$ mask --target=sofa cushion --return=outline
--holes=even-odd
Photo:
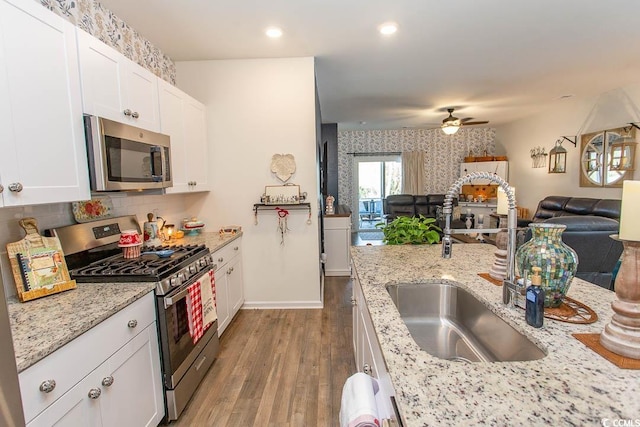
[[[539,202],[538,207],[533,217],[533,222],[540,222],[554,217],[572,215],[590,215],[601,216],[617,220],[619,220],[621,205],[621,200],[607,199],[583,198],[561,196],[549,196]]]

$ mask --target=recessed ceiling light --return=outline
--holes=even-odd
[[[280,28],[276,27],[270,27],[266,29],[265,33],[268,37],[273,38],[278,38],[282,36],[283,34],[282,30]]]
[[[378,28],[379,32],[383,35],[391,35],[397,32],[398,28],[397,24],[393,22],[382,23]]]

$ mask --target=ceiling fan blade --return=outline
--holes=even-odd
[[[490,122],[488,121],[476,121],[472,122],[470,121],[469,121],[461,123],[465,126],[474,125],[487,124]]]

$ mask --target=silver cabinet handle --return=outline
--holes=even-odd
[[[372,372],[371,366],[368,364],[364,364],[363,367],[363,372],[368,375],[370,375]]]
[[[125,109],[123,112],[124,115],[129,117],[130,116],[132,115],[132,111],[129,109]]]
[[[134,320],[130,320],[127,325],[130,328],[135,328],[138,324],[137,320],[133,319]]]
[[[218,260],[218,262],[222,263],[224,260],[224,258],[223,257],[219,257]]]
[[[351,301],[352,306],[356,306],[357,304],[357,302],[355,298],[353,296],[350,301]]]
[[[137,112],[132,112],[131,117],[133,117],[135,119],[139,118],[139,113]]]
[[[233,249],[235,250],[233,251],[238,251],[239,249],[238,245],[237,247],[236,245]]]
[[[0,192],[1,194],[4,190],[4,186],[0,184]]]
[[[15,183],[10,183],[8,187],[11,192],[18,192],[22,191],[23,187],[21,183],[17,182]]]
[[[101,383],[103,386],[108,387],[112,385],[114,381],[114,380],[113,376],[108,376],[104,378],[103,379]]]
[[[88,393],[88,397],[92,399],[97,399],[99,398],[101,394],[101,390],[98,388],[91,388]]]
[[[56,385],[56,384],[55,380],[51,379],[52,380],[46,380],[41,383],[39,387],[40,392],[49,393],[55,389]]]
[[[227,270],[227,274],[230,275],[234,270],[234,268],[232,267]]]

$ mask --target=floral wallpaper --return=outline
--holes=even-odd
[[[99,2],[92,0],[36,0],[49,9],[123,54],[129,59],[134,61],[143,67],[149,70],[159,77],[175,86],[176,74],[175,65],[172,60],[140,35],[112,12],[102,6]]]
[[[424,194],[441,194],[446,192],[451,184],[459,177],[460,165],[466,156],[471,156],[491,155],[495,153],[495,129],[489,128],[463,128],[453,135],[446,135],[439,129],[374,130],[366,131],[339,131],[338,136],[338,190],[340,203],[351,206],[353,190],[352,161],[354,156],[346,153],[375,153],[412,151],[425,150],[425,185]]]

